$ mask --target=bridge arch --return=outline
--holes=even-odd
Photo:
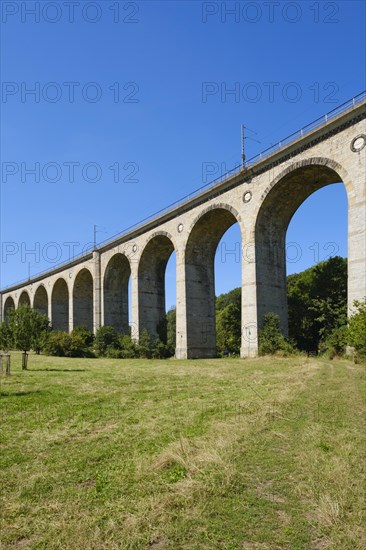
[[[33,305],[33,309],[37,310],[40,313],[48,316],[48,296],[47,291],[44,285],[42,284],[40,285],[39,285],[35,292],[34,296]]]
[[[218,203],[204,209],[191,226],[185,249],[185,277],[187,340],[187,357],[214,357],[216,353],[216,307],[215,284],[215,267],[214,263],[216,250],[221,239],[227,230],[237,222],[241,230],[241,220],[239,214],[232,206],[222,203]]]
[[[287,176],[300,169],[312,166],[321,166],[329,169],[339,175],[339,181],[344,183],[348,195],[351,195],[354,191],[347,170],[340,164],[334,160],[324,157],[310,157],[293,163],[277,175],[263,193],[259,205],[259,211],[264,200],[271,190],[275,187]]]
[[[293,216],[298,209],[313,193],[326,186],[342,182],[346,189],[349,204],[353,189],[346,170],[335,161],[321,157],[316,157],[297,162],[281,172],[265,190],[256,216],[255,227],[256,288],[257,292],[257,317],[259,328],[262,324],[263,316],[270,310],[279,316],[282,330],[286,335],[288,330],[287,306],[286,263],[286,235],[288,227]]]
[[[64,278],[60,277],[56,281],[53,286],[52,290],[51,299],[51,307],[52,327],[57,330],[68,332],[69,330],[69,289],[67,283]]]
[[[10,296],[8,296],[5,301],[4,306],[4,308],[3,313],[4,311],[3,319],[6,321],[8,321],[10,313],[10,311],[15,309],[15,304],[14,299]]]
[[[73,327],[84,326],[92,331],[94,326],[93,317],[93,276],[88,268],[82,268],[76,276],[73,287]]]
[[[26,306],[31,307],[31,302],[30,297],[27,291],[25,290],[23,290],[19,297],[18,302],[18,307],[21,306]]]
[[[131,274],[131,268],[130,263],[126,255],[122,253],[117,253],[112,256],[107,265],[104,273],[103,282],[103,310],[104,314],[103,324],[112,326],[120,333],[128,334],[129,330],[129,294],[128,287]]]
[[[152,234],[143,249],[139,260],[138,269],[138,307],[139,335],[143,329],[146,329],[152,337],[157,338],[159,335],[159,327],[160,323],[165,317],[165,275],[166,267],[170,257],[176,249],[173,243],[173,239],[170,233],[163,231],[159,231]]]

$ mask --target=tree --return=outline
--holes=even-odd
[[[334,329],[332,331],[326,338],[321,341],[319,350],[321,354],[327,354],[331,360],[336,356],[342,356],[345,352],[347,341],[347,324]]]
[[[41,350],[45,344],[51,329],[48,317],[46,315],[42,314],[35,310],[32,310],[33,314],[31,318],[32,330],[32,337],[31,348],[37,353],[35,354],[40,354]]]
[[[220,295],[216,300],[216,337],[217,351],[221,354],[226,352],[239,354],[241,342],[241,288],[236,288],[231,291]]]
[[[262,355],[273,354],[278,351],[282,351],[288,354],[295,352],[292,346],[281,333],[278,315],[274,314],[272,311],[264,315],[263,326],[259,333],[259,354]]]
[[[173,355],[175,354],[176,344],[176,308],[172,307],[167,313],[166,317],[167,321],[167,344],[170,354]]]
[[[22,359],[22,369],[27,370],[27,361],[28,357],[27,352],[32,349],[37,345],[45,330],[48,330],[48,325],[49,325],[47,317],[25,305],[24,306],[20,306],[15,310],[11,310],[9,317],[9,327],[11,334],[11,339],[14,346],[23,352]]]
[[[11,331],[8,322],[4,321],[0,324],[0,349],[6,352],[11,348],[12,342]]]
[[[355,301],[353,305],[356,309],[356,312],[350,317],[348,325],[347,338],[348,344],[353,347],[356,353],[355,358],[356,362],[360,359],[366,359],[366,298],[362,301]]]
[[[230,304],[234,304],[239,312],[241,309],[241,288],[239,287],[232,290],[217,297],[216,302],[216,311],[220,311]]]
[[[159,339],[159,340],[165,344],[167,343],[167,315],[164,315],[164,316],[159,322],[157,326],[157,331]]]
[[[216,338],[218,351],[222,353],[227,352],[238,354],[240,353],[241,339],[241,325],[240,323],[241,313],[237,303],[228,303],[225,307],[217,312],[216,319]]]
[[[326,340],[332,332],[346,324],[347,302],[347,260],[337,256],[318,264],[300,273],[288,276],[287,280],[288,294],[289,328],[289,335],[296,343],[300,349],[309,351],[318,349],[320,344]]]

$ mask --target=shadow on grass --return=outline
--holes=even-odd
[[[28,391],[10,392],[12,391],[7,392],[1,391],[0,393],[0,397],[18,397],[27,396],[32,394],[36,394],[45,393],[41,390],[36,390],[32,391]]]
[[[87,370],[85,369],[63,369],[51,368],[37,369],[31,368],[33,369],[27,369],[31,372],[74,372],[84,372]]]

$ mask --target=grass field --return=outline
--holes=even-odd
[[[280,359],[174,361],[66,359],[30,355],[28,373],[20,370],[20,354],[12,353],[12,377],[1,377],[1,525],[0,548],[74,549],[278,549],[360,549],[366,547],[365,526],[365,368],[345,361],[327,361],[303,358]]]

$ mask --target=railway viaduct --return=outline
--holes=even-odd
[[[128,282],[132,281],[131,301],[133,337],[137,339],[140,331],[145,328],[153,335],[157,335],[157,325],[165,313],[165,269],[171,253],[176,251],[177,358],[215,357],[215,312],[214,257],[220,239],[231,225],[238,222],[242,238],[242,334],[241,357],[256,356],[258,347],[258,331],[265,313],[271,311],[279,315],[283,331],[287,330],[286,270],[285,241],[287,228],[294,213],[307,197],[326,185],[343,182],[348,196],[348,305],[350,314],[354,299],[363,299],[366,295],[366,97],[364,93],[258,156],[223,180],[199,191],[174,207],[85,255],[17,285],[1,290],[1,316],[6,320],[10,309],[24,303],[48,315],[54,329],[71,331],[75,326],[85,325],[95,331],[102,325],[112,325],[119,331],[128,331]]]

